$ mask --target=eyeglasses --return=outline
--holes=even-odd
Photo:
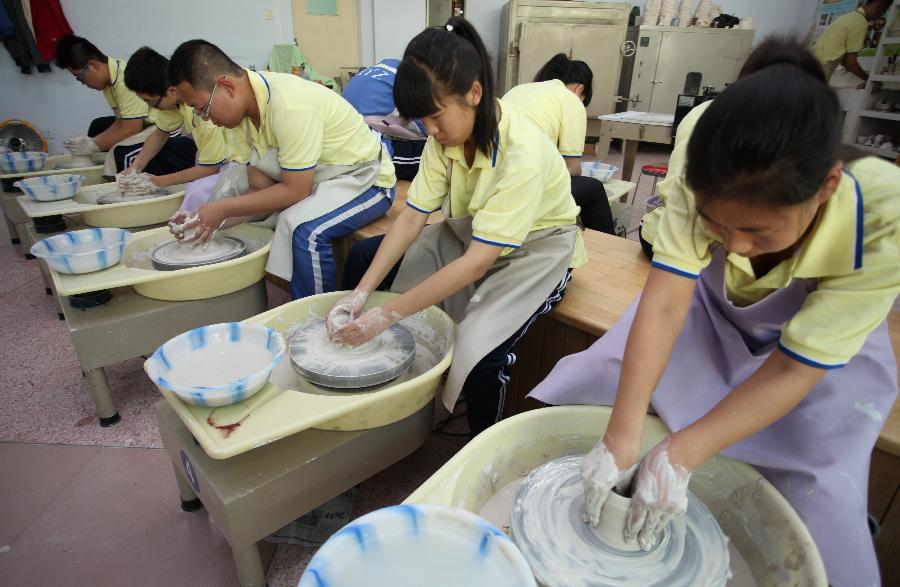
[[[202,112],[194,108],[193,110],[195,115],[199,116],[202,120],[209,121],[209,114],[213,98],[218,84],[216,83],[211,91],[209,99],[203,111]]]

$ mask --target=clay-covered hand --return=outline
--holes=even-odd
[[[581,474],[584,486],[585,504],[584,521],[592,526],[598,525],[603,506],[610,492],[617,486],[627,486],[635,472],[633,468],[623,471],[617,466],[615,458],[605,442],[601,439],[585,457],[581,465]]]
[[[193,239],[194,244],[203,244],[211,240],[217,230],[223,226],[228,218],[222,205],[222,202],[204,203],[197,211],[197,222]]]
[[[115,179],[119,190],[126,195],[138,196],[147,194],[157,191],[157,185],[153,182],[154,176],[147,173],[136,173],[126,174],[125,172],[116,174]]]
[[[194,233],[194,229],[198,224],[196,212],[182,210],[178,210],[169,219],[168,224],[170,231],[178,241],[189,242],[193,239]]]
[[[89,155],[100,151],[100,149],[92,138],[84,135],[76,135],[64,141],[63,145],[65,149],[76,155]]]
[[[350,322],[358,317],[369,296],[368,292],[360,290],[354,290],[349,294],[340,299],[332,308],[326,316],[326,330],[329,336],[332,336],[336,330],[345,326]]]
[[[645,551],[651,550],[657,543],[661,533],[671,519],[686,512],[688,503],[687,493],[691,472],[684,466],[670,462],[669,455],[670,439],[666,438],[645,455],[640,464],[637,475],[637,479],[625,531],[625,540],[632,540],[636,535],[640,546]]]
[[[331,338],[334,343],[345,346],[356,347],[372,339],[398,321],[401,317],[398,313],[386,311],[383,306],[377,306],[364,313],[358,318],[334,332]]]

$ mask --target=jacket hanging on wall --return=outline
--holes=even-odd
[[[6,18],[13,24],[13,31],[11,36],[4,36],[2,40],[4,45],[10,53],[14,61],[23,74],[32,74],[32,66],[36,66],[39,72],[50,72],[50,64],[42,58],[39,52],[21,0],[2,0]]]
[[[68,34],[74,34],[64,13],[59,0],[30,0],[33,27],[37,48],[42,59],[50,62],[56,57],[56,46],[59,39]]]

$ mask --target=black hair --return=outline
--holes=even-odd
[[[55,62],[58,67],[65,69],[83,69],[90,60],[97,60],[105,63],[108,58],[92,43],[84,38],[73,35],[65,35],[58,40],[56,47],[56,55]]]
[[[738,79],[742,79],[769,66],[780,63],[793,65],[809,75],[827,85],[828,78],[819,60],[792,37],[774,36],[769,36],[757,45],[748,57],[739,73]]]
[[[574,83],[584,85],[583,102],[585,107],[589,106],[592,98],[593,73],[588,64],[583,61],[569,59],[565,53],[557,53],[535,74],[534,82],[542,82],[557,79],[568,85]]]
[[[884,4],[885,8],[889,8],[892,4],[894,0],[866,0],[865,5],[866,5],[878,3]]]
[[[221,49],[205,40],[195,39],[181,44],[172,55],[169,65],[168,76],[170,85],[176,85],[185,82],[198,90],[211,91],[218,76],[223,75],[231,75],[237,77],[244,77],[244,70],[226,55]]]
[[[151,48],[146,46],[138,49],[130,58],[127,63],[124,80],[127,87],[134,92],[155,96],[164,96],[169,88],[168,73],[169,60]]]
[[[412,39],[405,51],[397,72],[393,89],[393,95],[399,114],[406,118],[420,118],[431,115],[440,110],[447,96],[464,96],[476,81],[480,82],[482,89],[481,102],[477,105],[473,134],[477,148],[486,155],[490,154],[496,142],[495,138],[498,126],[491,59],[478,33],[470,23],[461,17],[453,17],[442,27],[427,28]]]
[[[727,88],[710,105],[697,122],[688,144],[685,177],[687,183],[695,193],[700,206],[715,199],[736,197],[771,206],[800,204],[817,193],[837,158],[841,132],[839,102],[834,92],[825,82],[821,67],[809,69],[809,57],[796,40],[789,38],[769,38],[749,58],[755,70]]]

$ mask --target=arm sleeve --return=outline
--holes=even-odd
[[[573,92],[565,91],[572,99],[567,98],[564,104],[557,147],[561,155],[565,157],[581,157],[584,150],[587,123],[586,116],[586,111],[580,100]]]
[[[666,178],[658,184],[658,191],[665,204],[657,225],[657,235],[651,235],[654,253],[653,265],[657,267],[679,275],[696,278],[712,259],[708,249],[712,242],[695,210],[694,196],[684,180],[687,147],[694,127],[708,105],[701,105],[690,112],[678,127],[675,146],[669,161]]]
[[[494,193],[488,197],[483,207],[475,212],[473,219],[473,239],[490,244],[514,248],[519,247],[532,229],[539,214],[545,180],[544,175],[535,167],[515,166],[508,169],[494,187]]]
[[[846,48],[846,53],[857,53],[863,50],[868,32],[868,24],[865,20],[859,21],[861,19],[856,19],[847,31]]]
[[[322,153],[324,137],[324,120],[320,114],[299,108],[289,108],[284,102],[283,98],[273,92],[270,117],[271,131],[278,149],[280,167],[286,171],[301,171],[313,168],[317,165]]]
[[[863,220],[862,267],[845,275],[822,279],[816,290],[807,297],[801,309],[783,328],[780,343],[782,350],[797,360],[823,369],[843,366],[860,351],[870,333],[885,320],[900,290],[900,270],[897,263],[900,258],[900,237],[897,232],[900,221],[900,183],[882,185],[882,194],[876,194],[868,186],[865,191],[867,200],[871,197],[881,199],[880,213],[867,211]]]
[[[419,170],[412,182],[408,192],[407,205],[423,213],[430,213],[440,209],[449,191],[448,166],[451,162],[444,156],[442,146],[431,137],[427,141],[421,157]]]

